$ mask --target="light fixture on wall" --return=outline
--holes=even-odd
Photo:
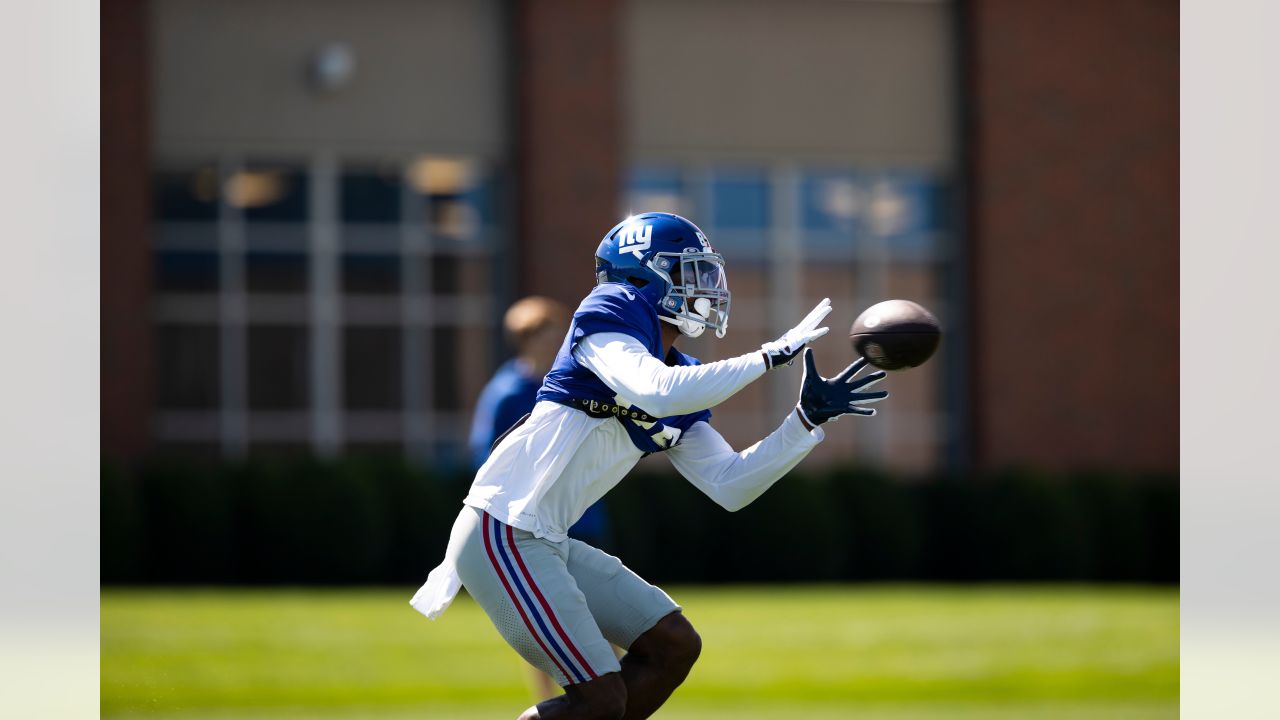
[[[308,83],[314,91],[321,93],[334,93],[346,87],[353,78],[356,68],[356,58],[354,50],[348,43],[338,41],[325,44],[312,53],[307,62],[307,73]]]
[[[228,178],[224,185],[224,198],[230,206],[243,209],[263,207],[276,203],[289,191],[289,182],[279,171],[263,171],[240,171]]]

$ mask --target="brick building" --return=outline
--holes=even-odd
[[[1012,464],[1170,469],[1177,465],[1177,5],[1171,2],[1085,3],[703,0],[539,0],[202,3],[195,0],[120,0],[103,6],[102,424],[104,457],[133,460],[158,451],[234,458],[250,453],[396,451],[422,462],[449,464],[459,459],[471,402],[504,353],[496,324],[507,302],[530,292],[576,301],[591,285],[590,255],[603,232],[630,210],[670,209],[692,217],[728,258],[735,307],[728,338],[688,343],[689,352],[713,358],[746,351],[782,331],[824,295],[834,299],[833,337],[818,346],[820,367],[835,368],[851,354],[838,333],[863,307],[886,297],[910,297],[936,310],[949,332],[938,357],[926,367],[893,377],[888,407],[874,422],[841,424],[816,454],[822,461],[857,459],[908,471]],[[794,400],[799,374],[758,383],[716,411],[716,424],[739,448],[771,429]]]

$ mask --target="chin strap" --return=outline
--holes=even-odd
[[[678,322],[678,327],[681,333],[688,337],[695,338],[700,336],[706,329],[706,325],[687,319],[681,318]]]
[[[683,335],[693,338],[697,338],[705,332],[707,325],[699,321],[683,317],[670,317],[660,315],[660,319],[676,326]],[[698,315],[704,318],[709,318],[711,310],[710,300],[704,298],[698,298],[692,304],[693,311]],[[716,333],[717,338],[723,338],[726,332],[722,329],[717,328]]]

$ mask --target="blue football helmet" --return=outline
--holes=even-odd
[[[660,319],[676,326],[686,336],[697,337],[707,328],[713,328],[719,338],[726,334],[730,309],[730,295],[722,256],[716,252],[700,229],[687,219],[671,213],[651,212],[629,217],[610,230],[596,250],[596,283],[617,282],[629,284],[657,308]]]

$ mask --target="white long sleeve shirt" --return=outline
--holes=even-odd
[[[496,448],[479,471],[464,504],[484,510],[502,522],[557,542],[566,539],[568,528],[625,476],[643,456],[616,418],[595,418],[555,402],[539,402],[526,422],[509,434]],[[648,352],[636,339],[621,333],[598,333],[583,338],[574,349],[575,358],[599,377],[617,395],[616,400],[624,406],[635,405],[661,417],[694,412],[717,405],[765,373],[765,361],[759,352],[697,366],[669,367]],[[685,479],[731,512],[750,503],[800,461],[824,436],[822,429],[807,430],[793,411],[776,431],[745,450],[736,453],[711,425],[699,421],[681,436],[677,428],[669,428],[673,445],[666,453]]]

